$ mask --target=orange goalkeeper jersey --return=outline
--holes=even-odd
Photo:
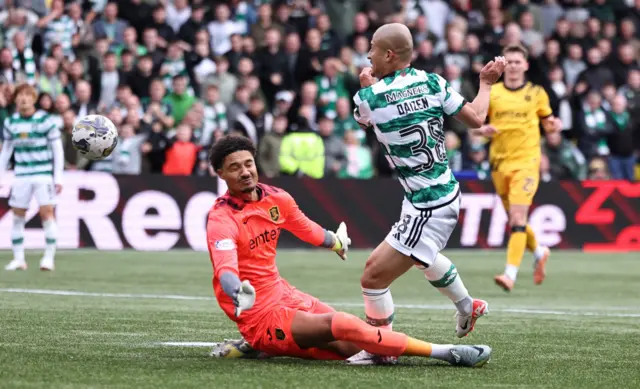
[[[488,116],[490,124],[494,126],[499,132],[492,137],[489,154],[489,160],[494,170],[508,170],[535,167],[539,166],[541,152],[539,123],[541,118],[551,117],[552,112],[547,94],[543,88],[527,81],[520,89],[508,89],[502,82],[494,85],[491,92]]]
[[[209,213],[207,224],[208,249],[213,267],[213,285],[217,301],[227,316],[241,326],[254,326],[260,319],[261,313],[275,306],[292,286],[280,276],[275,260],[277,243],[282,228],[289,231],[302,240],[316,246],[322,245],[325,237],[325,230],[316,223],[307,218],[299,208],[291,195],[280,189],[261,184],[257,188],[259,200],[250,202],[245,202],[226,194],[218,199]],[[235,307],[231,299],[224,293],[218,277],[226,271],[234,272],[242,281],[249,280],[256,290],[256,301],[252,308],[236,318],[234,314]]]

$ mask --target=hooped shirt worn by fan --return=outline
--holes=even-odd
[[[289,193],[283,190],[258,183],[258,201],[246,201],[230,196],[228,192],[217,200],[209,213],[207,225],[207,235],[209,252],[213,267],[213,285],[216,298],[220,306],[227,316],[236,323],[241,334],[250,342],[256,328],[260,327],[262,319],[291,295],[302,294],[280,276],[275,260],[277,244],[281,229],[289,231],[302,240],[316,246],[322,245],[326,233],[322,227],[305,216]],[[254,306],[249,311],[243,311],[240,317],[235,317],[233,301],[224,293],[218,277],[226,271],[234,272],[242,280],[249,280],[256,290],[256,298]]]

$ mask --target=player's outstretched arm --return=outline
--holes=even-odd
[[[491,87],[499,79],[503,72],[506,65],[505,57],[496,57],[494,61],[489,62],[481,71],[480,76],[480,85],[478,93],[476,97],[472,102],[465,105],[455,117],[471,128],[477,128],[482,126],[485,122],[489,107]]]
[[[283,207],[286,211],[285,220],[283,227],[300,239],[315,246],[321,246],[330,249],[338,254],[343,260],[347,258],[347,252],[352,240],[348,237],[346,224],[343,221],[335,232],[324,229],[318,224],[310,219],[301,211],[293,198],[287,193],[283,201]]]

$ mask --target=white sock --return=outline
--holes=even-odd
[[[517,275],[519,268],[514,265],[507,264],[505,268],[505,272],[504,273],[507,277],[508,278],[513,281],[516,281]]]
[[[443,294],[449,298],[453,302],[460,313],[464,315],[470,314],[473,309],[473,300],[470,296],[454,264],[446,257],[442,254],[438,253],[433,263],[429,266],[423,269],[426,279]]]
[[[45,247],[44,257],[53,259],[55,255],[56,249],[57,227],[55,219],[51,218],[44,221],[43,224],[45,239],[46,242]]]
[[[24,217],[18,216],[14,212],[13,217],[13,223],[11,233],[13,255],[14,259],[20,261],[24,262],[25,259],[24,254],[24,238],[25,224],[26,222]]]
[[[451,356],[449,352],[453,346],[452,344],[440,345],[442,344],[433,344],[432,342],[431,347],[432,345],[432,350],[430,358],[441,360],[449,362],[451,358]]]
[[[394,303],[389,288],[383,289],[372,289],[362,288],[362,292],[364,301],[366,320],[367,323],[373,326],[384,328],[391,330],[394,317]]]
[[[542,258],[546,251],[544,246],[538,245],[535,249],[533,254],[534,254],[535,259],[538,260]]]

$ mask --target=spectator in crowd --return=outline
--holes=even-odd
[[[478,139],[475,139],[470,142],[469,149],[469,155],[471,162],[471,170],[475,171],[479,179],[483,180],[489,178],[491,170],[485,145]]]
[[[281,48],[281,34],[280,30],[274,27],[265,31],[264,47],[259,50],[256,57],[262,89],[269,103],[273,103],[275,95],[278,91],[285,87],[287,80],[286,76],[287,72],[287,58],[285,53]]]
[[[444,65],[444,60],[441,55],[433,55],[433,43],[429,40],[425,40],[420,43],[418,47],[418,51],[412,64],[412,66],[418,69],[430,72],[441,74],[443,73]]]
[[[586,161],[582,153],[578,150],[576,146],[566,139],[559,133],[546,133],[543,145],[543,152],[548,164],[547,170],[552,178],[558,180],[585,180],[587,173],[587,168]]]
[[[187,22],[190,18],[192,13],[192,9],[189,5],[187,0],[174,0],[167,3],[166,10],[166,22],[172,29],[176,35],[179,33],[181,26]]]
[[[339,98],[343,98],[348,96],[346,82],[342,73],[343,69],[343,65],[337,58],[329,58],[324,61],[323,68],[323,74],[315,78],[315,82],[318,90],[316,105],[320,107],[319,113],[331,119],[335,119],[337,115],[336,110],[336,103]]]
[[[140,134],[136,135],[134,126],[128,123],[124,123],[119,129],[119,137],[118,146],[113,153],[114,157],[113,158],[112,173],[117,174],[123,174],[138,175],[141,173],[142,159],[142,152],[141,147],[146,138],[146,134]]]
[[[253,140],[255,144],[258,144],[265,134],[271,131],[273,120],[273,116],[270,112],[266,111],[265,103],[259,96],[255,95],[250,98],[249,107],[246,113],[241,113],[237,116],[233,125],[233,129],[241,133],[245,136]]]
[[[270,178],[278,176],[281,170],[280,161],[280,152],[283,136],[285,135],[288,125],[288,120],[286,116],[282,115],[274,118],[272,130],[265,135],[259,145],[257,160],[257,163],[261,173]]]
[[[640,130],[633,128],[629,112],[627,110],[627,98],[623,95],[616,95],[613,99],[609,118],[613,123],[611,132],[608,136],[607,144],[610,152],[609,159],[609,170],[612,178],[615,179],[634,181],[636,157],[634,154],[634,145],[638,142],[634,142],[634,138],[638,138]]]
[[[340,178],[369,179],[374,176],[374,170],[372,156],[371,152],[368,146],[362,144],[353,131],[345,132],[344,139],[346,160],[342,168],[337,175]]]
[[[187,92],[187,76],[180,74],[174,76],[172,82],[172,91],[165,98],[166,101],[171,108],[171,115],[176,123],[180,123],[187,113],[190,108],[192,107],[196,100],[194,96]]]
[[[162,171],[164,175],[192,175],[196,164],[199,148],[192,140],[193,134],[192,128],[186,124],[181,124],[176,128],[175,137],[169,140],[166,149],[166,153],[165,160]]]
[[[373,32],[381,24],[392,20],[407,25],[414,35],[413,67],[442,75],[452,88],[470,100],[476,94],[479,70],[508,43],[524,43],[532,54],[529,78],[547,91],[555,114],[562,118],[563,133],[545,137],[541,173],[543,179],[632,178],[640,151],[640,40],[640,2],[593,0],[566,1],[388,0],[364,1],[323,0],[206,2],[183,0],[150,3],[143,0],[100,1],[91,6],[73,1],[51,0],[47,5],[39,0],[27,9],[24,2],[14,2],[0,11],[0,120],[14,111],[10,94],[18,83],[27,82],[39,90],[38,106],[56,116],[66,135],[77,118],[90,114],[108,115],[122,132],[121,151],[138,151],[133,164],[128,164],[126,155],[116,153],[102,161],[86,161],[68,153],[67,168],[125,173],[211,174],[206,164],[206,148],[226,133],[248,134],[265,156],[259,169],[270,177],[280,173],[313,177],[332,176],[361,178],[394,174],[372,131],[366,132],[353,122],[353,96],[359,89],[358,74],[369,64],[368,53]],[[445,138],[450,165],[456,174],[486,177],[486,141],[467,138],[468,127],[446,117]],[[340,169],[333,168],[339,154]]]
[[[568,57],[564,60],[562,64],[566,79],[567,85],[571,90],[576,85],[578,78],[587,67],[586,63],[583,60],[583,51],[581,46],[577,43],[573,43],[569,45],[568,52]]]
[[[104,10],[103,16],[104,17],[94,23],[94,35],[100,37],[107,37],[112,48],[125,44],[125,32],[128,25],[126,22],[118,18],[118,5],[114,2],[108,2]]]
[[[447,155],[447,158],[449,162],[449,166],[454,173],[461,171],[463,167],[463,158],[461,150],[461,143],[460,139],[456,133],[451,131],[445,131],[445,147]]]
[[[578,140],[578,146],[580,150],[589,160],[597,156],[605,156],[609,154],[609,150],[607,143],[606,134],[611,132],[610,127],[611,123],[607,119],[606,113],[602,106],[602,95],[596,90],[592,90],[588,94],[581,113],[580,118],[577,124]]]
[[[16,39],[16,35],[20,34],[25,47],[30,47],[37,30],[39,19],[37,14],[30,10],[23,8],[8,8],[0,11],[0,23],[3,27],[5,47],[13,51],[17,48],[15,43]]]
[[[600,157],[595,157],[597,158],[593,158],[589,164],[588,179],[591,180],[610,180],[610,175],[607,169],[607,165],[604,159]]]
[[[367,135],[365,131],[358,124],[353,117],[350,105],[350,102],[347,98],[343,97],[336,100],[336,112],[337,116],[334,120],[334,128],[333,132],[338,138],[343,138],[347,132],[353,132],[356,138],[362,144],[366,143]]]
[[[578,95],[584,93],[588,90],[600,90],[605,84],[614,82],[613,72],[603,62],[602,54],[599,48],[595,47],[591,47],[587,52],[587,68],[578,75],[575,91]]]
[[[346,162],[346,147],[344,139],[334,134],[334,128],[335,124],[331,118],[327,116],[323,116],[319,119],[318,128],[318,132],[322,139],[324,144],[325,164],[325,176],[330,177],[335,177],[344,169]]]
[[[205,30],[206,32],[207,25],[205,21],[205,16],[206,8],[201,4],[193,3],[190,8],[190,15],[188,19],[182,23],[179,23],[179,29],[177,37],[180,41],[185,43],[187,48],[191,48],[196,42],[196,35],[198,31]]]
[[[640,69],[634,69],[629,72],[627,84],[620,88],[620,94],[622,94],[626,97],[628,104],[627,108],[630,114],[632,123],[631,127],[637,130],[640,125]]]
[[[67,110],[62,116],[63,124],[61,130],[61,136],[63,144],[63,148],[65,159],[65,170],[82,170],[88,165],[89,161],[81,156],[81,155],[73,146],[71,140],[73,127],[76,121],[76,115],[73,110]]]
[[[325,153],[324,142],[322,138],[310,128],[308,118],[309,114],[302,113],[297,119],[297,121],[292,127],[293,131],[285,135],[281,143],[279,160],[282,174],[303,177],[309,177],[317,179],[324,177],[325,173]]]
[[[231,47],[230,37],[235,33],[242,33],[242,27],[234,21],[230,19],[231,15],[228,4],[221,3],[216,6],[215,13],[215,20],[209,23],[208,30],[211,37],[211,46],[215,55],[224,55]]]
[[[24,77],[21,81],[33,85],[36,83],[36,78],[37,68],[36,61],[33,50],[31,48],[27,43],[26,32],[20,31],[15,33],[12,40],[13,44],[13,48],[11,53],[13,61],[12,62],[13,71]]]
[[[175,33],[171,27],[167,22],[167,16],[165,7],[161,3],[155,7],[152,13],[152,22],[149,27],[156,32],[155,39],[152,43],[161,49],[165,49],[168,47],[169,43],[175,40]],[[151,35],[149,38],[151,39]]]

